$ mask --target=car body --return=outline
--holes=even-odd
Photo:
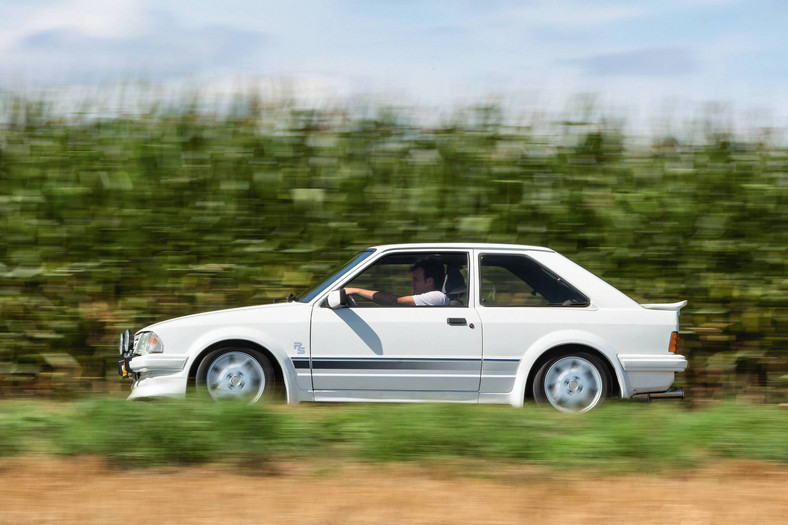
[[[291,296],[287,302],[208,312],[164,321],[121,336],[120,374],[135,379],[129,399],[162,396],[183,396],[192,384],[218,399],[236,399],[251,403],[270,395],[277,384],[287,401],[355,401],[507,403],[519,407],[528,398],[565,412],[586,412],[607,397],[683,397],[682,389],[671,389],[675,373],[684,371],[688,361],[676,352],[679,311],[687,301],[670,304],[640,304],[582,267],[549,248],[522,245],[441,243],[386,245],[365,249],[331,276],[298,298]],[[411,265],[422,259],[436,259],[446,271],[442,289],[451,299],[451,306],[381,306],[348,297],[343,291],[349,285],[385,290],[402,295],[408,294]]]

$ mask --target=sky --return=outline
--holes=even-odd
[[[450,107],[496,100],[511,106],[561,110],[584,94],[612,111],[629,117],[674,118],[709,105],[726,108],[737,117],[783,129],[788,121],[788,0],[489,0],[485,1],[367,0],[211,0],[1,0],[0,5],[0,89],[16,91],[48,89],[52,91],[141,81],[162,85],[187,85],[218,92],[260,88],[269,94],[289,91],[316,103],[363,96],[415,106]]]

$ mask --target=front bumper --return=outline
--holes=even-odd
[[[128,399],[155,397],[182,397],[185,393],[188,380],[185,368],[189,356],[183,355],[150,354],[143,356],[129,356],[118,362],[118,372],[123,377],[133,377],[135,381]]]
[[[118,363],[118,372],[121,377],[133,379],[132,391],[128,399],[151,397],[179,397],[185,394],[188,381],[188,372],[186,368],[189,356],[184,354],[176,354],[156,352],[143,355],[135,354],[139,349],[140,339],[145,332],[138,333],[134,335],[128,330],[121,334],[119,348],[122,359]]]
[[[182,371],[189,357],[184,355],[150,354],[142,356],[136,356],[131,359],[129,365],[132,372],[140,374],[151,373],[160,373],[167,374]]]
[[[179,372],[183,369],[189,356],[180,355],[150,354],[143,356],[133,356],[127,357],[118,362],[118,372],[121,377],[128,377],[133,374],[169,374]]]
[[[180,398],[185,396],[188,383],[188,379],[185,374],[174,374],[170,375],[163,375],[144,377],[137,379],[132,386],[132,390],[127,399],[129,400],[145,398],[156,398],[171,397]]]
[[[126,370],[126,377],[132,376],[135,380],[128,399],[159,397],[181,397],[185,395],[188,382],[188,376],[185,366],[189,356],[178,355],[150,354],[143,356],[134,356],[119,363],[119,368]]]

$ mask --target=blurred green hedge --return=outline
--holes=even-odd
[[[527,462],[560,469],[600,469],[623,472],[663,472],[707,466],[728,459],[746,459],[788,464],[788,421],[782,408],[731,401],[693,411],[677,404],[609,403],[577,418],[531,405],[525,407],[413,404],[388,405],[360,404],[287,407],[286,411],[263,404],[252,406],[208,402],[197,399],[182,401],[164,400],[154,403],[127,403],[121,400],[98,397],[74,403],[20,401],[0,402],[0,457],[19,455],[102,455],[117,465],[142,468],[165,465],[220,463],[243,465],[261,473],[272,472],[266,465],[278,460],[301,460],[424,461],[474,459],[488,462]]]
[[[788,323],[787,235],[788,149],[771,134],[745,138],[710,128],[694,134],[692,142],[666,135],[643,143],[602,122],[564,122],[541,128],[505,125],[498,108],[482,107],[460,111],[437,126],[415,125],[404,111],[298,110],[286,105],[265,105],[251,97],[221,116],[199,111],[192,105],[174,112],[153,107],[147,113],[110,119],[58,118],[42,103],[8,95],[0,103],[0,319],[0,363],[22,363],[46,352],[69,352],[82,363],[84,377],[112,377],[118,331],[170,317],[218,308],[264,303],[299,290],[366,245],[410,241],[484,241],[546,245],[577,261],[641,302],[689,300],[682,313],[683,349],[692,366],[680,379],[698,395],[752,394],[773,401],[786,400]]]

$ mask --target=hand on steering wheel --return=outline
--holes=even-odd
[[[354,295],[350,294],[346,294],[346,302],[348,307],[357,307],[358,305]]]

